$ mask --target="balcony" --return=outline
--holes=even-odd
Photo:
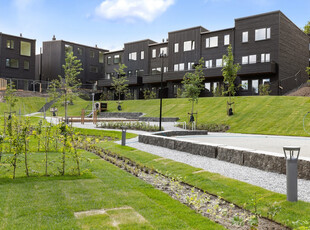
[[[241,69],[238,73],[238,75],[242,75],[257,74],[265,74],[270,73],[274,74],[277,73],[277,64],[274,62],[270,62],[268,63],[257,63],[253,64],[241,65]]]
[[[142,77],[140,76],[130,76],[132,77],[127,77],[128,81],[126,82],[129,86],[136,85],[141,85],[142,83]],[[113,79],[102,79],[104,80],[99,80],[98,82],[98,86],[104,87],[108,87],[111,86],[112,80]]]

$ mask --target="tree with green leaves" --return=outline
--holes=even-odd
[[[15,85],[13,81],[11,81],[11,82],[7,84],[7,86],[4,96],[4,98],[10,109],[10,114],[12,111],[12,107],[13,109],[16,104],[16,103],[18,100],[16,96],[16,92]]]
[[[195,102],[198,103],[199,95],[200,93],[203,89],[203,84],[204,76],[203,71],[204,61],[202,57],[199,61],[199,64],[194,66],[194,72],[188,72],[184,75],[183,80],[182,82],[184,91],[183,94],[192,104],[191,113],[191,119],[189,120],[193,121],[194,105]]]
[[[59,80],[54,80],[50,86],[49,88],[50,90],[50,95],[57,96],[59,95],[64,103],[65,109],[65,121],[67,121],[67,113],[68,99],[72,100],[74,97],[78,95],[78,89],[81,85],[81,83],[79,79],[77,79],[77,78],[83,70],[81,61],[75,56],[74,57],[73,52],[67,52],[66,55],[65,64],[63,65],[62,66],[64,70],[64,76],[59,76]],[[57,89],[60,89],[59,94],[57,94]]]
[[[60,83],[58,79],[55,79],[51,81],[48,86],[47,92],[49,96],[51,101],[53,101],[58,100],[56,99],[60,96],[59,87],[60,89],[60,84],[58,83]]]
[[[307,21],[309,22],[305,25],[303,30],[305,34],[310,34],[310,21]]]
[[[122,94],[126,92],[128,87],[128,83],[127,85],[128,80],[126,76],[124,69],[128,67],[127,66],[123,64],[119,64],[119,68],[118,69],[114,69],[118,76],[116,77],[112,77],[112,84],[111,82],[112,90],[113,88],[118,96],[118,108],[120,108],[120,102],[121,94]]]
[[[237,75],[238,71],[242,68],[241,67],[238,63],[236,65],[234,62],[234,58],[231,45],[229,45],[227,49],[228,54],[227,55],[223,55],[223,62],[222,73],[224,78],[223,81],[226,86],[226,90],[223,91],[223,94],[226,95],[228,94],[229,98],[229,102],[227,101],[228,108],[229,108],[227,112],[228,112],[229,115],[232,115],[232,109],[231,107],[234,102],[231,101],[231,97],[235,95],[236,93],[236,89],[239,88],[235,86],[235,82]]]

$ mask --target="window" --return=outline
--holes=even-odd
[[[270,53],[265,53],[267,54],[261,54],[261,61],[262,63],[266,62],[270,62]]]
[[[160,48],[160,54],[168,55],[167,54],[167,47],[164,47]]]
[[[14,49],[14,40],[7,40],[7,44],[6,47],[10,49]]]
[[[110,79],[111,77],[110,73],[106,73],[106,79]]]
[[[98,59],[99,63],[104,63],[104,52],[103,51],[99,51],[99,61]]]
[[[65,52],[66,54],[69,53],[73,52],[73,47],[71,45],[65,44]]]
[[[243,56],[242,59],[242,64],[248,64],[248,56]]]
[[[177,53],[179,52],[179,43],[175,43],[174,46],[174,52]]]
[[[31,56],[31,44],[32,43],[28,42],[21,41],[20,44],[21,45],[20,50],[20,55],[27,56]],[[72,50],[71,51],[72,53]]]
[[[168,72],[168,67],[164,67],[164,72]]]
[[[152,74],[160,74],[161,72],[161,67],[156,67],[158,68],[152,68]]]
[[[133,60],[136,61],[137,59],[137,52],[131,52],[133,53],[129,53],[129,60]]]
[[[248,42],[248,31],[244,32],[242,34],[242,42],[244,43]]]
[[[30,69],[30,65],[29,61],[24,61],[24,70],[29,70]]]
[[[258,41],[263,40],[270,39],[270,35],[271,29],[269,28],[263,28],[259,29],[256,29],[255,32],[255,41]]]
[[[82,55],[83,53],[83,52],[82,48],[78,47],[77,49],[77,53],[78,55]]]
[[[218,45],[218,36],[213,36],[215,37],[206,38],[206,48],[208,48],[217,47]]]
[[[255,64],[256,62],[256,55],[249,55],[249,64]]]
[[[208,68],[212,68],[212,60],[207,60],[205,63],[205,67]]]
[[[223,66],[223,62],[222,59],[216,59],[216,67],[222,67]]]
[[[229,45],[230,43],[230,35],[225,35],[224,38],[224,45]]]
[[[120,63],[120,55],[114,55],[114,64],[116,64]]]
[[[270,84],[270,79],[269,78],[267,79],[263,79],[262,82],[263,85],[268,84]]]
[[[152,49],[152,58],[156,58],[156,49]]]
[[[195,62],[188,62],[188,70],[190,70],[195,69],[193,67],[194,63]]]
[[[248,80],[242,80],[241,82],[241,86],[242,90],[243,90],[247,91],[248,89]]]
[[[109,56],[107,58],[107,63],[108,65],[112,64],[112,58],[113,57]]]
[[[90,50],[90,58],[94,58],[95,56],[95,52],[92,50]]]
[[[211,90],[211,83],[207,82],[209,83],[205,83],[205,89],[210,92]]]
[[[141,60],[145,59],[144,58],[144,51],[141,51],[140,56]]]
[[[17,59],[8,59],[10,58],[6,59],[6,67],[13,68],[19,68],[19,60]]]
[[[132,71],[130,70],[128,70],[128,77],[131,77],[132,75]]]
[[[98,66],[90,66],[90,72],[93,73],[98,73]]]
[[[252,89],[255,94],[259,93],[258,92],[258,82],[259,84],[258,80],[252,80]]]
[[[184,71],[184,63],[180,63],[179,66],[179,71]]]
[[[184,45],[183,49],[184,47],[184,51],[188,51],[195,50],[195,41],[186,41],[185,40]]]
[[[174,64],[174,71],[179,71],[179,65],[178,64]]]
[[[213,85],[213,92],[215,92],[219,85],[219,83],[218,82],[214,82]]]

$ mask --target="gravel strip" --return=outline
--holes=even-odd
[[[210,172],[218,173],[224,176],[248,183],[254,185],[258,186],[277,193],[286,194],[286,175],[279,174],[260,170],[226,162],[220,161],[216,159],[200,156],[178,151],[156,146],[140,143],[138,142],[138,138],[134,138],[127,141],[127,145],[134,148],[156,155],[176,161],[180,162],[199,168],[203,169]],[[303,201],[310,202],[310,198],[309,194],[310,190],[310,181],[308,180],[298,179],[298,198]]]

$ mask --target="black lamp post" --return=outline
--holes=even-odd
[[[162,106],[163,90],[163,76],[164,70],[163,70],[164,68],[163,63],[164,59],[167,55],[166,54],[162,52],[161,54],[160,52],[159,58],[161,58],[161,85],[159,93],[160,99],[160,110],[159,127],[159,131],[161,131],[162,127],[161,123],[162,121]]]

